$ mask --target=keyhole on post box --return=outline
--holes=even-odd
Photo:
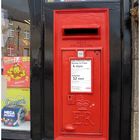
[[[71,100],[71,95],[67,96],[69,97],[69,100]]]
[[[71,105],[75,104],[75,96],[73,95],[68,95],[67,98],[68,104]]]

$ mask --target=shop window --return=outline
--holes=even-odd
[[[9,139],[20,139],[16,136],[14,132],[20,131],[23,133],[22,134],[26,132],[30,133],[30,115],[31,117],[30,110],[30,24],[25,22],[24,19],[29,19],[29,6],[27,0],[15,0],[11,2],[11,0],[2,0],[2,45],[2,56],[1,60],[2,64],[2,70],[1,68],[2,74],[2,79],[1,100],[2,98],[1,105],[1,118],[2,124],[1,122],[2,133],[6,133],[6,137]],[[12,134],[13,133],[12,137],[8,133],[10,130]]]

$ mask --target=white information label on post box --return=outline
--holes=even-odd
[[[71,60],[71,92],[91,92],[91,60]]]

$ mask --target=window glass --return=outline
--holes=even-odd
[[[2,64],[2,70],[1,68],[2,74],[2,79],[1,100],[2,98],[1,107],[1,122],[2,120],[1,126],[2,130],[28,131],[30,131],[30,115],[31,117],[30,110],[30,26],[29,9],[28,0],[2,0],[2,34],[1,38],[2,56],[1,60]]]

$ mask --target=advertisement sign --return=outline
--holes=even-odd
[[[30,86],[30,58],[28,57],[3,57],[3,75],[6,77],[7,81],[7,85],[8,89],[9,87],[11,88],[12,86],[12,88],[16,87],[29,88]]]
[[[1,107],[3,107],[7,105],[20,105],[25,107],[27,111],[30,111],[30,89],[28,88],[7,88],[6,93],[6,97],[7,98],[3,99],[2,98]]]
[[[1,119],[4,125],[6,126],[10,126],[14,127],[15,126],[19,126],[21,122],[28,121],[30,121],[30,89],[28,88],[7,88],[6,93],[6,97],[4,100],[3,98],[1,104],[2,114]]]

